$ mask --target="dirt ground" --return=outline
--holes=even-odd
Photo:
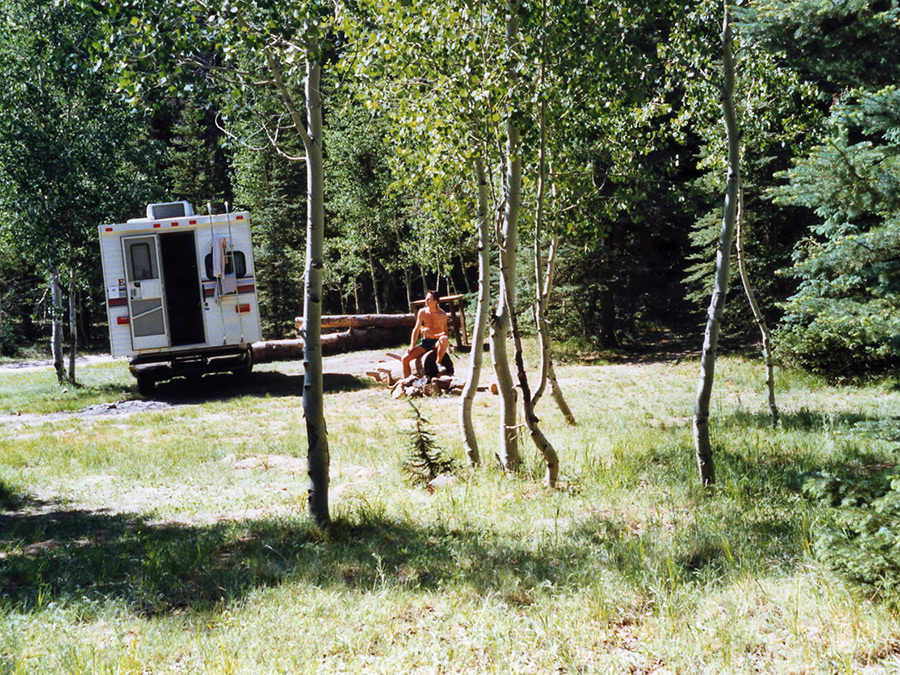
[[[44,368],[51,368],[53,364],[52,360],[47,359],[45,360],[28,360],[4,363],[0,363],[0,373],[7,371],[17,371],[34,370]],[[115,359],[110,355],[106,354],[91,355],[80,356],[76,358],[76,365],[81,366],[99,363],[111,362]],[[68,365],[68,359],[64,362]]]
[[[78,411],[68,412],[36,414],[22,413],[0,414],[0,427],[31,425],[73,416],[86,417],[94,417],[129,414],[151,410],[161,410],[186,404],[182,402],[136,399],[99,403]],[[325,374],[344,375],[365,379],[367,371],[371,371],[377,367],[390,368],[398,366],[399,361],[387,356],[388,350],[371,350],[323,357],[323,370]],[[52,360],[29,360],[25,361],[0,364],[0,377],[5,372],[21,372],[21,371],[52,368]],[[77,360],[78,366],[115,361],[112,356],[102,354],[81,356]],[[298,371],[303,367],[297,362]]]
[[[380,361],[395,363],[397,361],[386,356],[388,350],[380,351],[376,350],[329,356],[323,358],[323,371],[329,373],[339,373],[362,376],[370,369],[372,365]],[[49,359],[41,360],[27,360],[4,363],[0,363],[0,372],[16,372],[46,368],[52,368],[53,362]],[[80,367],[87,365],[111,362],[117,360],[109,354],[91,354],[77,357],[76,365]]]

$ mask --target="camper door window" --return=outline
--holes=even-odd
[[[148,242],[134,243],[130,246],[132,279],[134,281],[154,279],[150,246]]]
[[[225,270],[225,274],[229,275],[233,274],[239,278],[245,277],[247,273],[246,258],[244,253],[240,251],[227,252]],[[207,254],[204,260],[206,276],[207,280],[214,280],[213,263],[212,254]]]

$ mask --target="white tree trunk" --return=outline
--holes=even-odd
[[[547,262],[547,272],[544,282],[544,288],[538,300],[538,306],[542,312],[536,317],[541,355],[541,380],[538,390],[533,397],[533,405],[536,405],[545,388],[548,381],[551,388],[551,395],[567,423],[572,426],[578,424],[564,397],[556,375],[550,346],[549,327],[546,318],[546,314],[553,282],[556,256],[559,242],[558,237],[554,236],[552,240]]]
[[[307,62],[307,73],[305,87],[308,122],[306,146],[308,200],[306,270],[306,284],[304,302],[305,332],[303,405],[308,437],[308,473],[309,477],[308,500],[309,512],[316,522],[323,523],[330,521],[328,496],[330,459],[324,411],[324,391],[322,367],[321,336],[322,294],[323,283],[324,207],[322,144],[323,139],[322,102],[320,88],[321,67],[310,58]],[[316,41],[312,39],[308,48],[311,55],[318,51]]]
[[[548,255],[546,276],[544,275],[541,248],[545,194],[546,136],[546,125],[545,104],[542,100],[540,111],[540,137],[539,170],[537,188],[534,242],[535,297],[535,322],[539,340],[540,362],[539,383],[530,403],[535,407],[543,394],[548,378],[551,384],[552,395],[568,424],[576,425],[575,418],[565,400],[555,374],[552,358],[552,350],[548,323],[546,318],[554,275],[556,255],[558,248],[558,237],[554,235]]]
[[[4,296],[2,283],[0,283],[0,356],[4,355],[3,354],[3,347],[5,319],[4,311],[3,306],[3,300]]]
[[[740,139],[734,102],[735,72],[732,43],[733,38],[729,0],[725,0],[725,13],[722,32],[724,81],[722,91],[723,114],[728,144],[728,170],[724,204],[724,212],[717,253],[715,283],[709,308],[701,361],[701,367],[693,423],[693,436],[701,483],[707,486],[715,483],[715,471],[709,432],[710,403],[713,385],[718,340],[728,286],[730,269],[730,258],[736,222],[736,212],[740,182]]]
[[[500,432],[497,458],[503,469],[511,471],[517,469],[520,463],[516,402],[516,393],[510,369],[506,340],[510,329],[512,314],[515,310],[517,227],[521,196],[521,162],[519,156],[519,131],[510,113],[507,122],[505,195],[506,203],[501,229],[498,236],[500,251],[500,290],[498,308],[492,321],[491,334],[491,357],[497,381],[500,401]],[[508,47],[513,50],[517,45],[519,30],[517,13],[518,3],[508,3],[509,13],[507,18],[506,37]],[[508,76],[511,87],[515,74],[510,72]]]
[[[308,510],[313,519],[321,525],[330,522],[328,495],[330,458],[324,414],[324,391],[322,367],[321,328],[324,255],[324,203],[322,105],[320,87],[321,67],[314,59],[319,58],[317,38],[310,36],[306,46],[307,52],[305,86],[305,102],[307,121],[305,128],[299,111],[282,79],[280,66],[271,50],[265,49],[265,55],[274,83],[291,117],[293,126],[304,144],[307,167],[307,240],[304,303],[304,322],[301,336],[304,341],[304,370],[303,407],[307,430]]]
[[[542,432],[538,424],[539,420],[534,412],[524,363],[522,346],[516,316],[511,314],[511,331],[513,336],[515,348],[515,361],[519,385],[522,392],[525,424],[536,447],[542,454],[545,461],[545,484],[550,488],[556,487],[559,469],[558,455],[552,445]]]
[[[375,305],[375,311],[377,315],[382,313],[379,287],[371,249],[367,249],[368,259],[368,264],[373,286],[373,293]]]
[[[68,302],[69,335],[70,339],[68,379],[71,384],[76,384],[76,362],[78,341],[77,318],[77,306],[75,269],[73,255],[70,259],[71,268],[70,272]]]
[[[461,430],[468,460],[471,465],[480,464],[480,455],[472,419],[472,408],[481,373],[483,357],[483,343],[487,328],[490,300],[490,244],[488,184],[481,158],[475,160],[474,169],[478,190],[478,296],[471,343],[468,374],[461,398],[459,410]]]
[[[774,379],[774,361],[771,346],[771,334],[751,286],[743,249],[742,233],[743,213],[743,192],[741,188],[738,209],[736,232],[736,248],[739,271],[744,290],[756,322],[761,334],[762,344],[762,350],[766,371],[767,400],[773,427],[777,427],[779,420],[779,413],[776,402]]]

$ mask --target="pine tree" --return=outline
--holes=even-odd
[[[225,195],[223,181],[217,177],[223,173],[217,170],[217,150],[215,146],[215,138],[205,123],[205,113],[192,99],[188,99],[183,108],[180,119],[173,128],[174,137],[168,153],[170,164],[166,173],[172,182],[173,199],[183,199],[192,204],[197,212],[201,212],[207,203],[224,201]]]
[[[747,29],[800,74],[832,95],[829,121],[814,147],[787,172],[788,184],[773,191],[776,203],[803,207],[819,220],[794,250],[794,264],[789,273],[799,284],[796,292],[784,305],[785,315],[778,340],[791,356],[807,367],[833,376],[879,371],[900,366],[900,283],[900,105],[900,95],[895,84],[900,78],[900,62],[894,57],[900,49],[900,33],[896,29],[900,9],[895,2],[832,3],[821,0],[761,0],[747,13]]]
[[[453,459],[445,456],[443,451],[437,446],[433,433],[427,428],[429,423],[413,403],[409,401],[414,423],[413,429],[408,432],[407,455],[403,462],[402,467],[408,481],[414,486],[426,486],[439,475],[453,473],[456,463]]]

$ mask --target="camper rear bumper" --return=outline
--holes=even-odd
[[[228,347],[214,348],[205,348],[201,350],[159,353],[135,356],[130,359],[129,368],[132,374],[139,379],[150,377],[156,381],[180,376],[197,375],[216,372],[248,370],[252,367],[252,356],[250,345],[233,345]]]

